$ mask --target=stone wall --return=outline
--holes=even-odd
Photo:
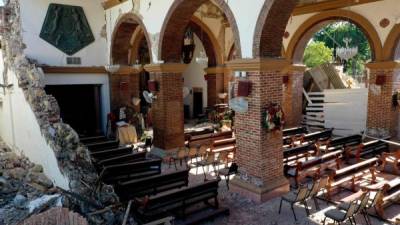
[[[25,97],[35,115],[43,137],[47,143],[54,151],[60,171],[69,181],[69,189],[78,194],[92,199],[102,205],[108,205],[116,202],[117,198],[110,186],[104,186],[97,193],[92,190],[98,177],[96,172],[90,161],[88,151],[79,141],[77,133],[67,124],[63,123],[60,117],[59,107],[54,97],[47,95],[44,90],[43,72],[39,69],[25,57],[24,52],[25,45],[22,39],[21,29],[20,6],[18,0],[10,0],[5,7],[10,11],[6,26],[3,30],[1,42],[2,50],[4,57],[4,80],[7,80],[7,72],[11,71],[16,74],[18,81],[18,87],[22,89]],[[97,224],[107,224],[106,220],[100,215],[96,218]],[[80,211],[87,211],[91,209],[81,207]],[[29,149],[25,149],[22,151],[29,151]],[[82,206],[79,202],[77,205]],[[18,130],[15,134],[18,135]]]

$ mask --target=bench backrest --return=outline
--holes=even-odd
[[[147,195],[153,195],[158,193],[162,191],[166,191],[185,186],[187,186],[189,181],[189,170],[183,170],[179,171],[175,171],[171,173],[162,174],[139,179],[132,180],[123,182],[118,182],[114,187],[115,191],[120,198],[124,201],[131,199],[135,197],[141,197]]]
[[[213,133],[201,135],[194,136],[193,135],[189,141],[189,144],[197,142],[195,143],[210,141],[222,139],[229,138],[233,137],[232,136],[232,131],[225,131],[223,132]]]
[[[306,134],[307,132],[307,131],[306,127],[296,127],[292,128],[285,129],[281,132],[284,132],[282,133],[283,137],[295,135],[302,134]]]
[[[228,138],[226,139],[214,140],[212,146],[215,147],[227,145],[235,145],[236,143],[236,138]]]
[[[383,152],[385,152],[389,151],[389,144],[378,140],[374,141],[368,142],[367,143],[363,143],[362,146],[360,154],[362,156],[368,154],[372,154],[377,155]]]
[[[147,203],[144,208],[147,210],[156,210],[163,207],[177,203],[186,201],[190,199],[196,198],[196,197],[209,194],[211,196],[217,196],[218,192],[218,187],[219,179],[208,181],[194,186],[189,187],[185,187],[172,192],[163,193],[158,195],[152,196],[149,197]]]
[[[313,144],[309,143],[311,144],[307,144],[296,147],[291,148],[283,150],[284,158],[288,158],[292,156],[296,156],[297,155],[306,153],[311,150],[312,150],[313,146]]]
[[[95,161],[99,161],[110,158],[127,154],[132,153],[132,147],[123,147],[119,148],[107,150],[106,150],[90,153],[90,155]]]
[[[337,159],[341,157],[343,151],[341,150],[336,150],[338,151],[331,152],[318,157],[313,158],[313,159],[302,162],[299,162],[297,168],[299,170],[303,170],[308,169],[313,167],[324,163],[332,160]]]
[[[107,141],[103,142],[95,143],[88,144],[86,145],[90,152],[95,152],[110,149],[118,148],[119,146],[119,141],[111,140],[112,141]]]
[[[387,183],[387,189],[385,194],[388,195],[390,195],[400,190],[400,178],[396,178],[392,180]]]
[[[352,175],[353,174],[357,173],[372,167],[375,166],[378,160],[378,158],[372,158],[367,160],[366,160],[338,170],[334,171],[333,177],[335,180]]]
[[[103,160],[99,161],[98,161],[97,165],[100,166],[109,166],[119,164],[130,163],[135,162],[142,161],[146,160],[146,152],[140,152],[136,153],[130,153],[123,155],[118,156]]]
[[[161,164],[162,160],[158,159],[154,159],[156,160],[149,160],[137,162],[120,164],[117,165],[105,166],[102,172],[102,177],[111,176],[127,175],[131,174],[144,172],[149,171],[159,171],[160,174],[161,172]]]
[[[329,143],[329,147],[341,147],[354,146],[359,145],[362,141],[362,136],[360,135],[353,135],[349,136],[336,138],[333,138]]]
[[[303,140],[305,142],[313,142],[319,140],[317,139],[321,139],[330,138],[332,135],[333,129],[327,129],[325,130],[316,132],[312,133],[311,133],[304,135]]]

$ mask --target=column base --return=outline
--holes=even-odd
[[[167,150],[156,147],[152,147],[149,153],[150,155],[150,156],[158,158],[165,160],[172,156],[173,155],[177,153],[175,152],[179,149],[173,149]]]
[[[290,191],[290,187],[289,182],[286,178],[283,177],[272,183],[263,187],[258,187],[255,185],[244,181],[237,177],[235,177],[230,183],[230,191],[234,192],[249,198],[256,202],[256,203],[260,203],[265,202],[276,197],[282,196]]]

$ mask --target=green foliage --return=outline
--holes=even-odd
[[[353,42],[351,42],[349,47],[358,46],[358,53],[355,57],[344,64],[345,70],[350,74],[362,74],[364,67],[365,63],[371,60],[371,50],[369,42],[367,38],[361,29],[355,25],[351,23],[342,21],[330,24],[325,27],[317,33],[315,35],[313,38],[314,41],[319,41],[324,43],[329,48],[334,50],[334,56],[336,47],[345,47],[345,43],[342,41],[346,37],[351,38]]]
[[[333,50],[327,47],[324,42],[316,41],[311,41],[313,42],[309,43],[305,50],[303,60],[305,65],[310,68],[313,68],[320,65],[331,61],[333,56]]]

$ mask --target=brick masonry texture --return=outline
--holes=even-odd
[[[218,103],[218,94],[223,92],[224,88],[224,74],[208,74],[206,75],[207,79],[207,102],[209,107],[213,106]]]
[[[169,150],[184,146],[184,126],[183,103],[183,95],[182,91],[183,85],[182,73],[164,73],[158,72],[150,74],[151,78],[158,82],[159,90],[156,94],[157,98],[152,105],[153,119],[154,142],[154,146],[165,150]]]
[[[285,85],[283,96],[283,102],[282,106],[285,114],[285,118],[286,122],[285,127],[289,127],[287,128],[298,126],[301,124],[302,116],[302,104],[303,98],[302,100],[303,77],[303,72],[297,71],[293,71],[286,74],[289,78],[289,83]]]
[[[139,74],[131,74],[127,75],[123,74],[114,74],[110,76],[111,100],[111,109],[113,110],[123,105],[133,106],[131,101],[132,97],[139,97],[139,89],[140,91],[139,82]]]
[[[394,108],[392,102],[392,96],[395,91],[400,89],[400,70],[386,69],[381,69],[377,70],[370,70],[370,74],[369,81],[370,85],[375,85],[376,77],[380,75],[384,75],[386,81],[381,87],[381,92],[379,95],[375,95],[370,88],[368,96],[368,105],[367,124],[367,128],[371,129],[374,128],[383,128],[389,131],[392,136],[396,136],[398,132],[398,108]]]
[[[251,94],[248,98],[249,104],[249,111],[246,113],[237,113],[235,123],[238,149],[237,152],[237,161],[242,171],[244,171],[249,175],[260,179],[265,184],[283,177],[283,167],[282,163],[283,159],[282,146],[282,131],[277,131],[268,133],[262,126],[262,111],[266,104],[270,102],[275,103],[282,103],[282,76],[276,71],[270,72],[249,72],[247,79],[252,81],[253,85]]]

